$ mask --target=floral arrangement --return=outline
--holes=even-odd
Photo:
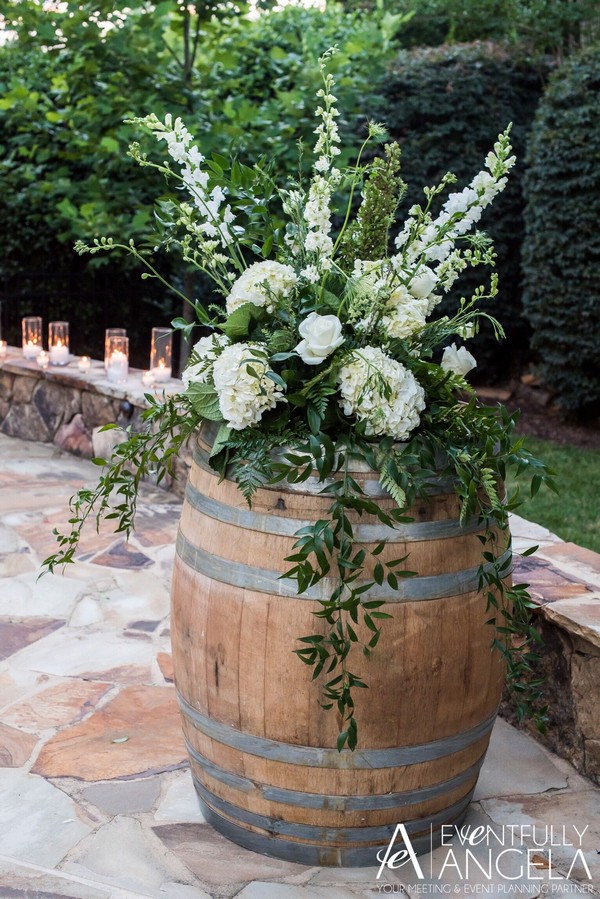
[[[503,338],[502,328],[484,306],[497,295],[496,277],[459,303],[453,317],[434,314],[442,298],[466,267],[493,266],[494,250],[486,236],[475,229],[484,211],[504,188],[514,162],[507,127],[468,186],[441,197],[457,179],[448,173],[436,187],[424,189],[424,205],[414,205],[393,241],[390,236],[405,187],[399,175],[400,149],[392,143],[366,165],[362,160],[367,143],[386,140],[383,127],[371,123],[354,167],[344,172],[335,166],[340,150],[334,80],[327,68],[333,49],[320,58],[323,86],[318,95],[315,159],[309,185],[299,180],[279,189],[261,164],[251,168],[217,155],[206,160],[180,118],[147,116],[131,120],[165,143],[169,161],[154,163],[136,142],[129,149],[134,161],[161,173],[179,189],[157,205],[160,243],[209,276],[224,299],[224,307],[191,301],[204,334],[194,343],[179,395],[159,401],[148,395],[147,429],[118,446],[111,460],[95,460],[105,468],[95,489],[81,490],[72,500],[71,533],[57,536],[61,550],[45,561],[48,568],[72,561],[84,522],[91,515],[116,519],[118,531],[132,530],[139,481],[151,472],[163,479],[183,442],[206,420],[217,424],[210,464],[224,476],[235,479],[250,504],[255,490],[264,482],[300,482],[316,472],[331,500],[330,517],[300,531],[287,576],[295,579],[300,594],[331,572],[339,585],[316,614],[327,622],[328,632],[301,637],[297,655],[318,676],[325,673],[320,702],[337,710],[341,724],[338,748],[357,746],[353,691],[367,686],[352,670],[353,651],[374,652],[386,614],[355,585],[366,552],[356,545],[348,510],[374,516],[392,528],[432,480],[439,476],[452,478],[464,519],[477,514],[485,534],[479,583],[487,592],[495,646],[507,657],[509,680],[520,695],[519,712],[528,711],[533,697],[522,689],[536,633],[529,623],[529,598],[525,585],[505,586],[510,564],[508,514],[520,501],[503,493],[507,465],[532,472],[532,493],[549,478],[548,470],[511,437],[515,421],[504,409],[482,406],[464,377],[477,363],[464,344],[484,325]],[[393,513],[381,511],[348,475],[348,459],[361,459],[374,469],[398,506]],[[146,266],[145,276],[163,279],[153,266],[151,255],[134,246],[104,238],[75,246],[81,254],[126,249]],[[397,585],[399,577],[411,575],[400,559],[374,565],[373,583]],[[354,625],[365,623],[369,639],[362,643]],[[283,211],[285,227],[268,210],[273,204]],[[345,210],[333,210],[343,189],[347,198]],[[193,326],[181,319],[173,323],[189,336]]]

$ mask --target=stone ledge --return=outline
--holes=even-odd
[[[80,371],[77,366],[78,357],[72,356],[69,366],[51,366],[41,370],[35,360],[26,360],[17,347],[9,347],[6,355],[0,358],[0,431],[10,436],[42,443],[52,443],[64,451],[87,458],[109,457],[120,437],[117,431],[102,431],[102,426],[112,423],[138,431],[142,429],[142,413],[149,405],[146,394],[158,397],[174,395],[181,390],[182,382],[173,378],[152,387],[142,385],[142,370],[130,368],[126,383],[116,385],[107,379],[103,362],[92,359],[89,372]],[[164,484],[179,493],[183,491],[189,463],[184,452],[178,461],[178,476],[176,481]]]
[[[578,771],[596,783],[600,783],[600,554],[571,543],[556,542],[542,545],[536,556],[518,560],[515,574],[517,580],[528,582],[533,599],[537,606],[536,625],[543,640],[534,674],[543,678],[542,695],[548,710],[548,730],[542,735],[530,723],[523,725],[529,732],[554,752],[570,761]],[[514,709],[507,700],[503,706],[503,716],[517,724]]]

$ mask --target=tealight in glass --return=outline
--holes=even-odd
[[[104,360],[105,370],[108,370],[109,352],[109,341],[111,337],[126,337],[126,330],[123,328],[109,328],[105,330],[105,347]]]
[[[55,321],[49,323],[48,349],[50,365],[63,366],[68,364],[70,359],[69,348],[69,323],[64,321]]]
[[[42,336],[42,318],[38,316],[27,316],[22,319],[22,338],[23,356],[27,359],[36,359],[39,352],[43,349]]]
[[[126,383],[128,374],[129,339],[125,336],[111,336],[108,341],[108,350],[107,379],[113,383]]]
[[[152,331],[150,363],[150,370],[155,382],[163,382],[169,380],[172,370],[172,332],[169,328],[155,327]]]

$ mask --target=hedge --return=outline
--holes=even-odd
[[[482,168],[485,157],[500,131],[513,122],[512,141],[518,160],[505,191],[484,214],[480,227],[490,235],[496,245],[500,292],[489,311],[500,320],[509,338],[500,344],[495,341],[490,328],[482,330],[469,347],[478,360],[477,379],[503,381],[518,371],[529,353],[529,329],[522,316],[520,280],[520,251],[523,232],[523,204],[522,189],[526,140],[542,90],[542,81],[538,68],[491,43],[473,43],[402,53],[387,78],[382,114],[392,135],[402,146],[402,176],[410,187],[400,212],[404,216],[410,205],[423,200],[422,187],[437,183],[446,171],[453,171],[463,186]],[[458,297],[471,294],[488,274],[483,268],[463,272],[444,308],[454,308]]]
[[[529,147],[529,169],[525,183],[525,239],[523,248],[524,296],[525,313],[534,331],[532,346],[537,354],[538,370],[545,383],[556,392],[557,399],[568,412],[579,417],[597,413],[600,408],[600,216],[600,119],[598,115],[598,98],[600,94],[600,48],[594,48],[575,56],[563,64],[550,82],[535,119]]]

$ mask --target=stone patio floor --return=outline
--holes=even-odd
[[[93,483],[99,471],[92,464],[43,445],[0,436],[0,897],[103,899],[199,899],[235,896],[242,899],[343,899],[391,894],[525,895],[600,894],[600,790],[528,736],[499,719],[466,824],[474,844],[463,846],[455,836],[449,845],[421,858],[422,881],[410,863],[396,870],[313,868],[263,857],[233,845],[205,823],[196,803],[180,730],[172,679],[169,637],[169,586],[180,503],[173,495],[150,487],[144,489],[136,533],[129,544],[114,534],[87,534],[81,561],[63,574],[38,578],[41,561],[54,550],[52,527],[64,525],[68,499],[83,483]],[[543,529],[515,517],[513,527],[517,550],[539,542],[545,571],[556,564],[570,583],[579,579],[600,588],[600,571],[590,570],[585,557]],[[547,590],[556,589],[560,576],[547,580]],[[478,840],[475,826],[492,827]]]

